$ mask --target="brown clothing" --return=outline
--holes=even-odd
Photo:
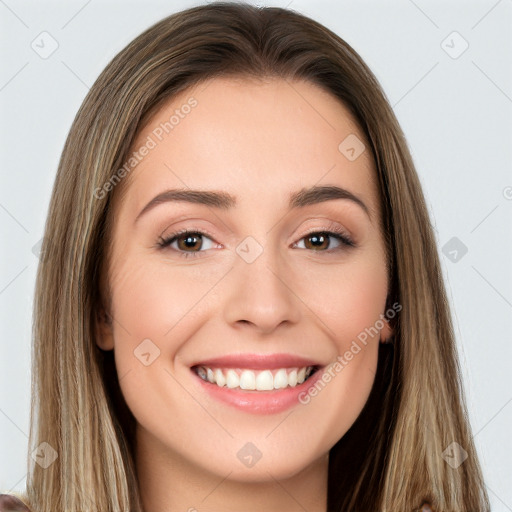
[[[5,494],[0,494],[0,512],[30,512],[30,509],[18,498],[13,495]]]

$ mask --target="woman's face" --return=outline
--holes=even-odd
[[[216,78],[179,94],[162,107],[139,133],[132,149],[139,163],[130,172],[126,195],[116,208],[109,276],[112,293],[112,330],[103,324],[97,342],[103,350],[114,349],[116,366],[124,399],[137,421],[138,453],[153,453],[155,464],[177,461],[232,480],[247,481],[290,477],[320,461],[326,462],[329,451],[355,421],[368,398],[376,370],[379,340],[389,337],[389,326],[381,321],[388,292],[384,245],[380,228],[380,209],[371,153],[347,109],[339,101],[311,83],[276,79],[264,82]],[[182,192],[178,195],[159,196],[174,189]],[[300,384],[310,371],[319,368],[311,377]],[[188,234],[174,235],[184,229]]]

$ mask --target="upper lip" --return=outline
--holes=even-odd
[[[323,366],[317,361],[292,354],[280,353],[273,354],[232,354],[200,361],[192,365],[192,367],[199,366],[229,368],[266,369],[273,369],[299,367],[298,368],[313,366]]]

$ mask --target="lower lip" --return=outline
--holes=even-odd
[[[268,391],[242,390],[238,388],[233,389],[225,387],[220,387],[202,379],[191,369],[193,375],[202,387],[202,390],[207,393],[215,399],[246,412],[265,415],[279,413],[295,405],[300,404],[299,395],[305,396],[308,391],[321,377],[323,372],[323,368],[319,368],[311,377],[301,384],[294,387]]]

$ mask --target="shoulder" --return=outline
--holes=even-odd
[[[9,494],[0,494],[0,512],[30,512],[30,509],[25,505],[21,499],[13,495]]]

